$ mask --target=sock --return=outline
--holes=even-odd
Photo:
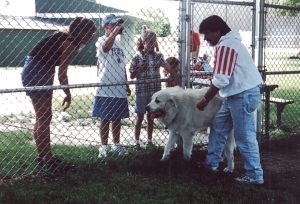
[[[102,148],[103,149],[107,149],[108,147],[108,145],[101,145],[100,150]]]
[[[119,145],[121,144],[117,143],[112,146],[116,147],[121,146]]]

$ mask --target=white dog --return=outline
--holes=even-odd
[[[157,92],[153,95],[150,103],[148,104],[146,109],[150,112],[153,118],[159,118],[162,123],[169,129],[169,138],[164,150],[164,152],[161,160],[167,160],[169,157],[171,148],[174,146],[179,136],[181,136],[183,141],[183,155],[185,159],[189,160],[191,157],[193,144],[192,139],[196,131],[205,129],[212,125],[213,119],[220,108],[223,100],[218,96],[215,96],[208,104],[202,112],[195,106],[199,100],[206,92],[208,88],[196,89],[183,89],[177,86],[178,87],[167,88]],[[233,134],[230,134],[224,149],[224,154],[227,160],[227,167],[223,170],[227,172],[232,172],[234,168],[234,162],[233,153],[235,144]]]

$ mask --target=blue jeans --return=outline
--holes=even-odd
[[[263,171],[261,167],[258,143],[256,137],[256,132],[255,121],[252,113],[258,106],[260,102],[260,92],[259,87],[256,87],[226,98],[216,116],[209,135],[208,153],[206,159],[206,164],[212,167],[218,167],[221,160],[223,151],[229,132],[234,128],[234,135],[237,147],[244,161],[244,168],[246,171],[246,175],[254,179],[263,179]]]

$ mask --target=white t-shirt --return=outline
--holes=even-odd
[[[262,83],[263,81],[260,74],[251,57],[246,47],[242,44],[240,34],[236,32],[232,31],[221,37],[215,51],[214,72],[212,82],[212,84],[221,89],[220,90],[219,93],[221,97],[226,97],[238,94],[244,91],[255,87]]]
[[[100,83],[104,84],[108,84],[124,83],[126,82],[125,71],[125,64],[126,66],[125,56],[122,44],[120,40],[116,38],[114,43],[111,49],[107,53],[103,52],[102,46],[105,40],[106,36],[98,37],[98,41],[96,43],[96,49],[97,53],[96,56],[98,60],[100,70],[99,71],[99,77]],[[98,87],[96,94],[96,96],[107,97],[127,98],[126,89],[126,85],[118,85],[116,86],[106,86]]]

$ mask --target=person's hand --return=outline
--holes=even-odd
[[[139,66],[138,71],[139,73],[144,72],[147,68],[147,63],[146,62],[142,62],[138,64],[138,68]]]
[[[127,91],[127,96],[130,96],[131,94],[131,89],[128,87],[127,86],[126,93]]]
[[[71,103],[71,95],[66,95],[64,99],[62,104],[63,108],[63,112],[64,111],[69,108],[69,107]]]
[[[205,107],[206,107],[209,101],[206,101],[208,100],[204,97],[203,97],[197,102],[196,106],[199,110],[203,111]]]
[[[121,33],[122,33],[123,29],[124,31],[124,26],[122,24],[118,24],[114,27],[113,32],[113,34],[116,36]]]

